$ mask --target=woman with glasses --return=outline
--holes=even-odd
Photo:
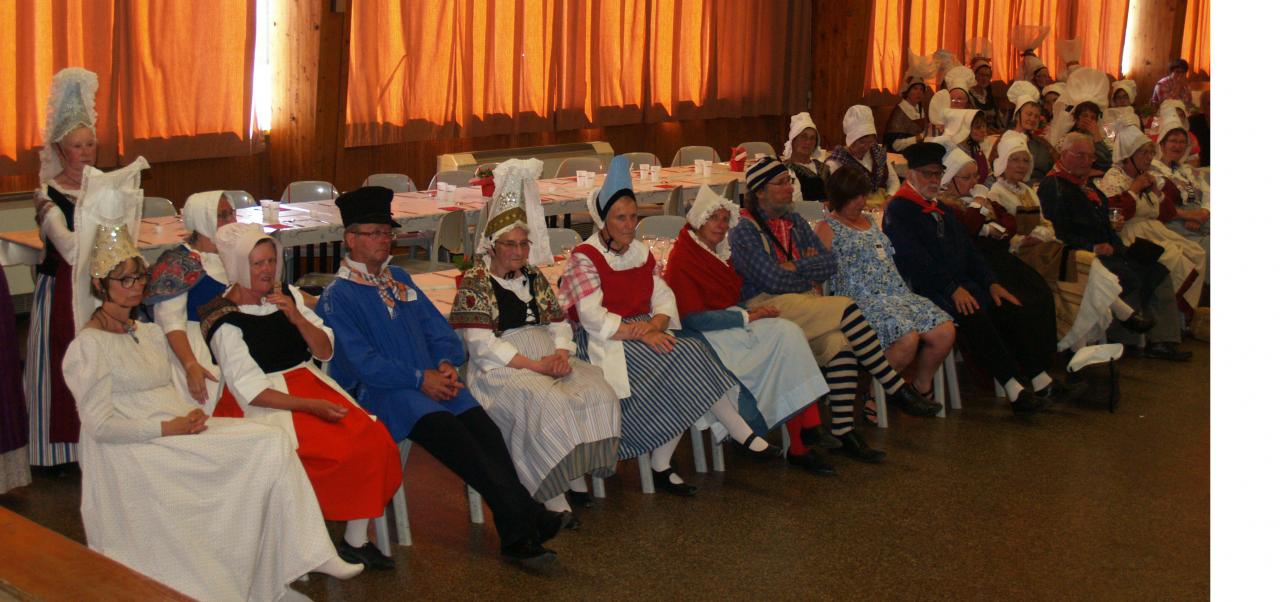
[[[584,476],[609,477],[615,472],[620,435],[620,405],[602,370],[578,358],[571,328],[549,282],[530,258],[546,262],[552,257],[536,181],[542,172],[542,161],[512,159],[495,168],[496,190],[489,202],[476,251],[481,263],[464,273],[448,319],[465,342],[471,359],[468,380],[471,392],[502,431],[519,479],[533,497],[554,512],[570,512],[570,502],[583,506],[593,505]]]
[[[184,225],[190,234],[185,243],[162,254],[151,268],[145,303],[152,305],[155,322],[161,326],[169,343],[174,380],[182,394],[192,403],[203,404],[218,395],[220,378],[210,352],[200,332],[199,308],[223,293],[227,287],[227,277],[213,239],[218,227],[235,222],[235,210],[222,190],[192,194],[183,206],[182,215]]]
[[[347,521],[343,552],[348,561],[379,569],[391,569],[394,563],[366,542],[369,519],[380,516],[401,482],[401,456],[386,427],[355,404],[350,396],[316,365],[314,360],[327,361],[333,357],[333,332],[304,304],[296,288],[279,285],[281,247],[256,224],[229,224],[217,230],[215,241],[231,288],[200,308],[201,329],[222,372],[224,387],[213,411],[213,416],[249,419],[282,427],[295,438],[299,457],[312,483],[326,520]],[[365,541],[365,548],[345,549],[353,541]]]

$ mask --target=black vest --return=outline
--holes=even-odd
[[[305,340],[296,326],[291,323],[283,312],[279,311],[263,316],[250,315],[239,311],[234,311],[222,316],[209,328],[206,338],[210,342],[217,330],[224,324],[234,325],[242,331],[242,336],[250,355],[264,373],[277,372],[297,365],[312,358],[312,354]]]
[[[64,215],[68,230],[75,232],[74,215],[75,205],[72,200],[52,186],[47,186],[47,195],[54,204]],[[55,277],[59,260],[63,259],[54,245],[47,241],[45,244],[46,252],[45,258],[36,268],[37,273]]]
[[[516,294],[502,287],[494,277],[490,276],[490,284],[494,292],[498,308],[498,317],[497,332],[503,332],[516,328],[539,323],[540,315],[536,300],[533,295],[532,279],[526,273],[526,278],[531,296],[529,303],[522,302]]]

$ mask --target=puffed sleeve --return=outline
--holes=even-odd
[[[216,331],[210,342],[210,349],[220,365],[224,382],[230,389],[243,410],[265,390],[272,388],[272,384],[250,354],[239,327],[231,324],[223,324]]]
[[[116,410],[110,364],[113,355],[100,344],[100,334],[83,330],[69,346],[62,365],[64,378],[76,401],[77,410],[85,432],[101,443],[142,443],[162,436],[161,421],[153,419],[129,419],[120,415]]]
[[[41,232],[47,240],[51,242],[61,255],[69,262],[73,262],[76,256],[76,234],[67,228],[66,216],[55,205],[46,214],[40,228]]]
[[[296,306],[304,318],[323,332],[330,342],[331,351],[329,355],[325,357],[313,356],[314,358],[323,362],[332,359],[334,346],[334,336],[333,332],[315,312],[307,306],[302,296],[301,290],[295,287],[290,287],[290,291],[294,300]]]
[[[166,334],[177,331],[185,331],[188,316],[187,305],[187,293],[183,293],[154,305],[155,321]]]

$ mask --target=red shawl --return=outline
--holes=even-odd
[[[735,270],[692,239],[690,227],[686,224],[677,237],[673,248],[669,255],[664,278],[675,295],[680,316],[711,310],[721,310],[737,304],[741,294],[742,280]]]

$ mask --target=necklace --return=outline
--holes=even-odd
[[[122,321],[109,314],[103,307],[99,307],[94,313],[103,329],[109,332],[113,332],[112,327],[121,328],[120,333],[128,334],[135,343],[139,342],[136,333],[136,323],[131,319],[127,319]]]

